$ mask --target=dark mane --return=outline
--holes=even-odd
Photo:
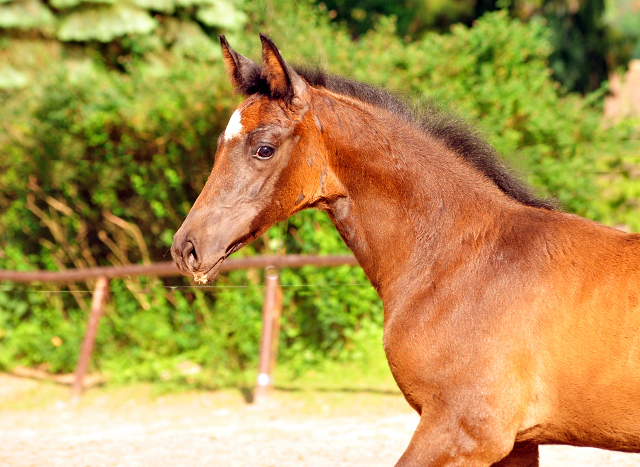
[[[552,210],[556,207],[552,201],[535,196],[530,187],[516,176],[505,166],[497,152],[467,123],[431,103],[426,104],[420,108],[409,106],[401,99],[387,90],[327,73],[321,69],[296,65],[295,70],[312,86],[325,88],[333,92],[352,97],[370,104],[390,111],[418,126],[426,133],[444,142],[453,152],[461,157],[492,181],[506,194],[525,205]],[[246,89],[246,94],[259,93],[268,93],[268,87],[264,78],[256,76],[251,89]]]

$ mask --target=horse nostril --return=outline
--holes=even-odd
[[[185,261],[192,270],[197,263],[198,258],[195,246],[192,241],[187,241],[183,250],[183,257]]]

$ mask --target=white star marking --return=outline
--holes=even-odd
[[[232,115],[225,131],[225,142],[240,134],[242,130],[241,118],[241,114],[239,110],[236,110]]]

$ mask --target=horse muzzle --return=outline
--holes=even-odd
[[[192,275],[196,282],[203,284],[214,280],[217,275],[224,260],[231,254],[254,239],[255,235],[250,230],[250,216],[240,214],[223,216],[204,211],[191,212],[173,238],[171,253],[177,267],[184,275]]]
[[[185,275],[189,275],[193,276],[196,282],[203,284],[215,279],[219,271],[221,265],[227,255],[224,248],[207,248],[207,244],[191,233],[187,232],[183,232],[181,228],[174,237],[174,241],[171,249],[171,253],[175,263],[179,270]]]

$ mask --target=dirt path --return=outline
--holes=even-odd
[[[233,391],[195,392],[151,398],[149,386],[91,391],[77,407],[66,402],[67,389],[0,374],[0,466],[23,467],[181,466],[268,467],[370,466],[393,466],[407,444],[418,420],[399,394],[391,391],[353,392],[309,391],[277,391],[269,403],[259,407],[246,404],[241,394]],[[640,455],[613,453],[597,450],[550,446],[542,450],[542,466],[619,467],[640,467]]]

